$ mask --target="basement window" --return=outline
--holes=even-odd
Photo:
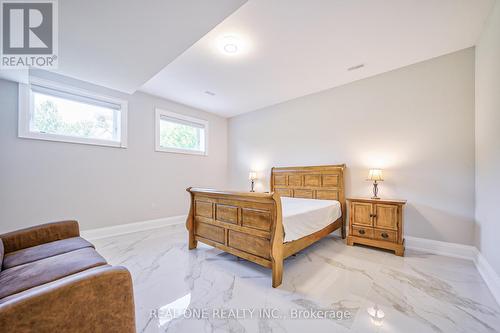
[[[19,84],[19,137],[33,139],[85,144],[126,148],[127,143],[127,102],[122,100],[99,95],[91,92],[65,86],[49,81],[32,78],[30,84]]]
[[[187,116],[159,109],[156,109],[156,151],[164,152],[203,155],[207,155],[208,151],[208,122],[205,120]]]

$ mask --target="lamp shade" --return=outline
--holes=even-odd
[[[257,178],[257,173],[252,171],[250,172],[249,173],[249,180],[256,180]]]
[[[368,180],[375,181],[383,181],[382,169],[370,169],[369,172]]]

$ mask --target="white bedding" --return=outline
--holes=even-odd
[[[281,197],[283,217],[284,233],[285,233],[284,242],[289,242],[311,234],[322,229],[336,220],[342,215],[340,202],[335,200],[304,199],[300,198]]]

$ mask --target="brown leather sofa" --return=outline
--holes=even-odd
[[[98,254],[93,245],[79,236],[79,227],[77,221],[65,221],[41,225],[0,235],[0,332],[135,332],[135,315],[132,283],[130,274],[125,268],[109,266],[102,256]]]

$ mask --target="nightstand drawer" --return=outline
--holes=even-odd
[[[373,238],[373,232],[374,232],[372,228],[366,227],[352,226],[353,236],[361,237],[366,238]]]
[[[381,240],[391,242],[397,242],[397,232],[388,230],[374,229],[373,232],[374,238],[378,240]]]

